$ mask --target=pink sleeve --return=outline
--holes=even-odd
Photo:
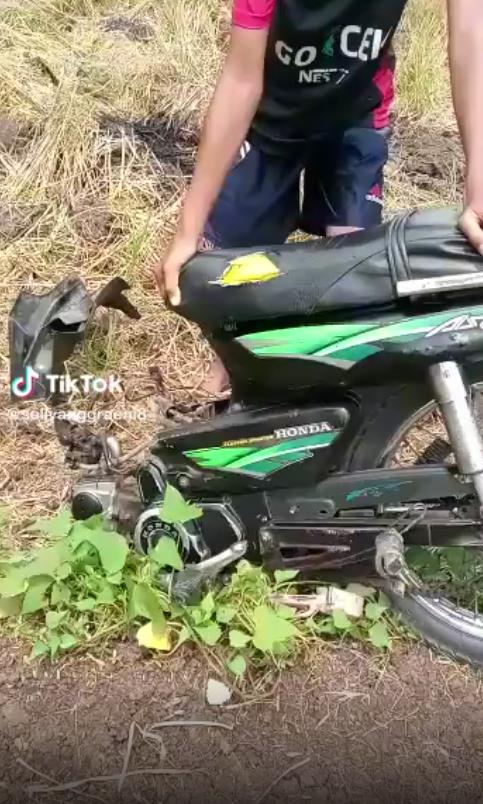
[[[271,22],[275,6],[276,0],[234,0],[233,13],[233,24],[240,27],[252,29],[261,29],[269,27]]]

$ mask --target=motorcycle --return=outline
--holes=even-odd
[[[376,228],[345,236],[257,249],[224,250],[197,254],[182,270],[180,314],[198,325],[227,369],[231,384],[231,400],[214,402],[212,417],[158,433],[145,457],[127,479],[121,472],[122,458],[115,438],[91,440],[83,461],[90,469],[74,488],[71,511],[77,520],[101,514],[145,553],[164,535],[176,540],[187,568],[200,583],[221,573],[244,556],[261,561],[269,570],[292,569],[328,580],[363,578],[379,583],[402,618],[441,650],[483,666],[483,616],[434,593],[407,563],[407,549],[413,545],[436,550],[458,545],[478,552],[483,546],[483,445],[479,418],[480,386],[483,382],[483,263],[459,230],[455,210],[432,209],[407,212]],[[21,294],[10,316],[11,375],[19,377],[29,365],[39,376],[57,371],[85,331],[85,324],[96,305],[114,306],[136,319],[137,313],[122,294],[128,285],[116,279],[92,301],[79,280],[70,278],[44,297]],[[437,410],[443,419],[447,437],[435,437],[431,429],[417,457],[397,465],[408,432]],[[204,516],[189,523],[163,523],[160,511],[168,484],[201,509]],[[64,432],[63,444],[71,449],[72,441]]]

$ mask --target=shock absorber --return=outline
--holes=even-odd
[[[471,407],[469,393],[460,368],[456,362],[443,362],[432,366],[429,371],[435,398],[440,408],[460,473],[471,479],[480,502],[480,515],[483,511],[483,441],[480,433]]]

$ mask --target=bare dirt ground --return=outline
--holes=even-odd
[[[48,671],[23,665],[16,647],[4,642],[0,650],[0,802],[25,801],[30,792],[32,800],[45,804],[85,800],[133,802],[245,802],[252,804],[280,802],[437,802],[482,801],[481,778],[483,767],[483,716],[481,706],[481,682],[471,671],[433,656],[425,648],[399,649],[389,659],[346,647],[324,647],[296,669],[286,671],[265,690],[244,700],[235,693],[229,705],[211,708],[205,701],[206,682],[212,672],[203,657],[188,650],[166,663],[144,660],[133,645],[119,645],[116,657],[105,662],[86,657]],[[126,777],[119,792],[119,777],[127,756],[129,760]],[[85,777],[115,777],[78,785]],[[152,727],[167,721],[183,721],[182,725]],[[72,789],[41,790],[71,784]],[[202,721],[205,725],[188,725],[192,721]]]

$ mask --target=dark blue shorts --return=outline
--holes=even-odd
[[[334,140],[328,139],[313,147],[304,160],[298,158],[274,156],[264,153],[245,143],[241,150],[239,159],[229,174],[211,215],[205,233],[206,239],[216,248],[237,248],[284,243],[293,231],[300,229],[310,234],[324,236],[328,226],[346,226],[364,228],[379,224],[382,216],[383,180],[384,168],[388,158],[388,131],[356,126],[347,130]]]

